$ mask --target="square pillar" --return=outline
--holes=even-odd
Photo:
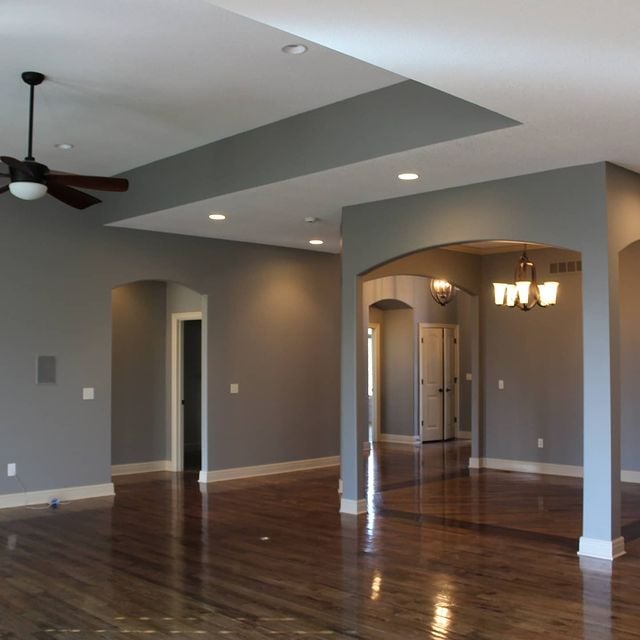
[[[621,535],[620,400],[619,367],[619,333],[618,254],[609,250],[605,241],[602,246],[583,254],[583,330],[584,442],[583,530],[578,553],[582,556],[611,560],[624,554],[624,540]]]
[[[343,273],[342,290],[341,381],[341,467],[342,493],[340,507],[340,513],[356,515],[366,512],[363,454],[366,428],[366,369],[364,360],[366,351],[366,324],[362,308],[362,288],[358,277]]]

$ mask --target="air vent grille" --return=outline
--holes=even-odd
[[[576,273],[582,271],[582,264],[581,260],[574,260],[576,261],[558,262],[554,263],[550,263],[549,268],[549,273],[557,275],[557,274]]]

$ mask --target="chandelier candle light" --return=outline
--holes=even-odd
[[[443,306],[451,302],[455,295],[456,289],[450,282],[440,279],[432,279],[430,283],[430,291],[433,298],[437,303]]]
[[[510,284],[497,282],[493,282],[495,300],[495,304],[499,306],[516,307],[527,312],[535,306],[546,307],[555,305],[559,283],[551,281],[538,285],[536,279],[536,271],[534,263],[527,257],[525,245],[523,253],[515,269],[515,284]]]

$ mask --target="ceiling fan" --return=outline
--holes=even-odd
[[[9,191],[16,197],[25,200],[33,200],[43,197],[47,193],[62,202],[78,209],[83,209],[101,202],[98,198],[74,188],[79,187],[94,190],[123,192],[128,189],[128,180],[119,178],[88,176],[52,171],[46,165],[36,162],[33,156],[33,133],[34,93],[35,87],[43,82],[45,77],[41,72],[27,71],[20,76],[30,89],[28,139],[28,148],[27,157],[22,161],[9,156],[0,156],[0,160],[9,167],[9,173],[0,173],[1,176],[10,178],[10,182],[0,188],[0,194]]]

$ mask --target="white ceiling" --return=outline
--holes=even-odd
[[[391,8],[386,0],[324,0],[320,2],[301,2],[297,0],[214,0],[216,4],[378,66],[429,85],[525,123],[521,126],[398,154],[215,199],[175,210],[176,218],[169,223],[167,211],[132,221],[142,227],[305,247],[310,230],[299,221],[306,215],[318,215],[327,218],[324,250],[339,250],[339,212],[343,205],[597,161],[608,160],[640,171],[640,38],[636,37],[640,18],[640,3],[635,0],[575,0],[527,2],[488,0],[478,4],[467,0],[397,0]],[[230,226],[213,228],[200,214],[199,208],[222,208],[246,220],[235,229]],[[422,178],[414,183],[398,184],[394,177],[398,169],[418,171]]]
[[[339,251],[339,219],[343,205],[607,159],[640,171],[640,37],[640,3],[635,0],[541,0],[535,3],[506,0],[395,0],[325,0],[316,3],[293,0],[138,0],[6,0],[0,4],[0,42],[3,97],[0,108],[3,154],[22,147],[25,91],[15,80],[26,66],[51,74],[56,82],[41,91],[43,115],[37,127],[43,150],[64,138],[79,144],[72,153],[50,152],[41,156],[57,168],[108,174],[193,147],[221,137],[399,80],[394,76],[314,46],[304,56],[283,56],[278,48],[292,37],[222,12],[214,4],[350,56],[435,87],[518,120],[524,125],[364,162],[125,221],[127,226],[310,248],[306,241],[320,230],[327,242],[321,250]],[[416,170],[422,178],[414,183],[399,183],[394,176],[401,170]],[[227,211],[229,220],[214,226],[205,216],[212,208]],[[313,230],[301,220],[307,214],[324,218]],[[92,81],[92,68],[100,71]]]
[[[19,77],[24,69],[44,72],[49,80],[36,90],[35,158],[60,170],[108,176],[215,140],[402,80],[393,74],[315,45],[303,56],[284,55],[280,48],[293,40],[286,33],[223,10],[201,0],[1,0],[0,5],[0,90],[0,138],[2,155],[25,156],[28,90]],[[71,142],[77,146],[67,153],[53,148],[54,143]]]

